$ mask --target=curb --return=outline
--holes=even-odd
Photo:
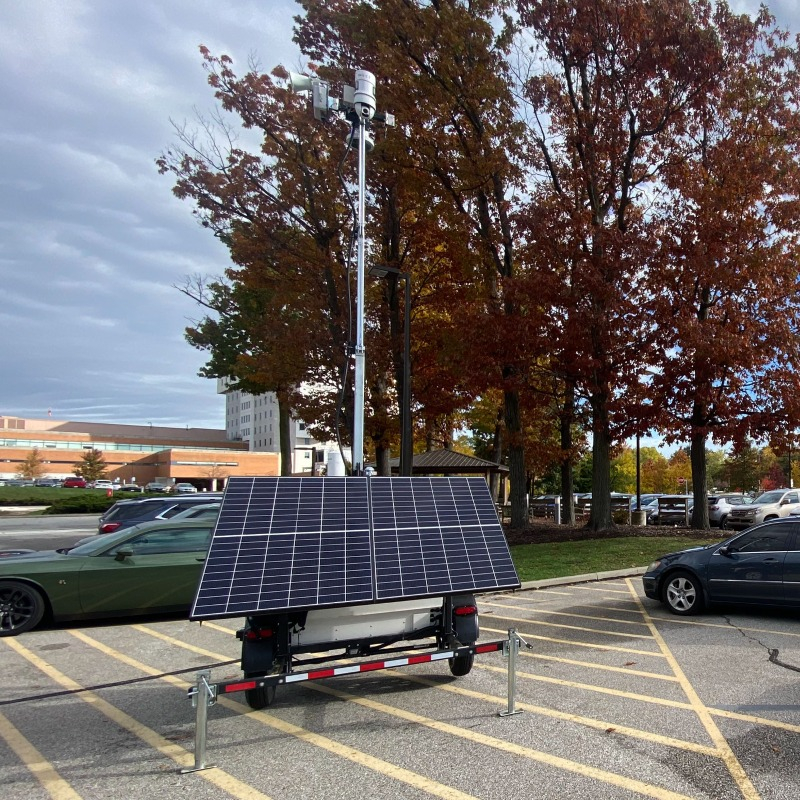
[[[523,582],[519,589],[511,590],[515,592],[527,590],[532,590],[556,586],[562,586],[580,583],[593,582],[615,578],[637,576],[643,575],[646,571],[646,567],[633,568],[586,574]]]

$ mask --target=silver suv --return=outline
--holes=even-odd
[[[731,510],[727,519],[727,527],[736,530],[742,530],[748,527],[768,520],[786,517],[800,507],[800,492],[795,489],[784,488],[769,491],[762,494],[750,505],[742,505]]]
[[[725,493],[727,494],[708,495],[709,521],[712,526],[717,526],[723,530],[727,529],[728,517],[734,507],[752,504],[753,500],[749,497],[740,493]]]

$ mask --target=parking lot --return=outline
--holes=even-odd
[[[431,664],[279,687],[276,704],[265,712],[251,712],[240,695],[224,696],[209,710],[207,759],[215,768],[181,775],[178,768],[194,764],[194,713],[186,693],[198,668],[238,658],[239,644],[233,635],[239,620],[199,624],[173,620],[130,625],[51,629],[0,640],[0,775],[4,800],[43,798],[343,798],[714,798],[787,798],[800,796],[800,630],[795,617],[785,612],[714,611],[691,619],[674,617],[642,596],[638,577],[481,597],[482,639],[502,639],[512,626],[532,646],[520,654],[517,675],[517,716],[499,717],[507,704],[507,660],[499,653],[478,656],[472,673],[454,680],[444,665]],[[150,680],[60,696],[50,694],[150,676]],[[238,664],[213,667],[212,682],[239,677]]]

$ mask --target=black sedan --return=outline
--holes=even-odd
[[[800,607],[800,520],[779,519],[755,526],[722,542],[665,555],[651,564],[642,578],[646,597],[663,602],[671,612],[680,615],[696,614],[710,603],[735,603]]]

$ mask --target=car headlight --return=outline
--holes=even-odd
[[[659,568],[662,562],[661,560],[657,560],[653,562],[652,562],[647,569],[647,573],[652,572]]]

